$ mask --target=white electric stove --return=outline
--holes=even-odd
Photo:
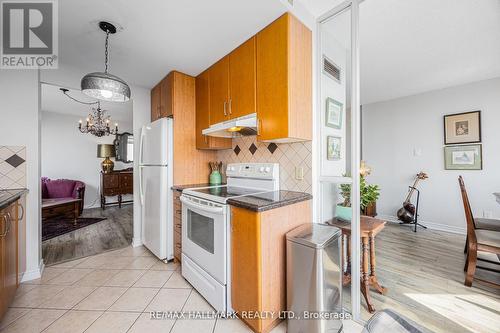
[[[229,164],[226,169],[227,185],[187,189],[183,191],[180,199],[182,203],[182,274],[205,299],[218,311],[228,312],[232,311],[231,305],[230,256],[230,214],[229,207],[226,203],[228,199],[279,190],[279,164],[265,163],[243,163],[239,164]]]

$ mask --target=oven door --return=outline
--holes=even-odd
[[[226,285],[226,262],[227,254],[226,249],[227,243],[226,230],[226,216],[227,218],[226,206],[190,196],[182,195],[180,199],[182,203],[182,253],[188,257],[220,283]]]

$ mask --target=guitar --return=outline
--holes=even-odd
[[[411,203],[411,199],[417,185],[420,180],[424,180],[428,178],[428,175],[422,171],[417,174],[414,182],[412,187],[403,203],[403,207],[397,211],[397,215],[398,219],[404,223],[410,223],[415,221],[415,206]]]

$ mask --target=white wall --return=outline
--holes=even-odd
[[[97,150],[97,144],[101,144],[105,143],[112,144],[115,137],[111,135],[99,138],[93,135],[80,133],[77,128],[80,117],[51,112],[42,110],[41,117],[41,175],[54,179],[59,179],[61,178],[79,180],[86,184],[84,206],[85,208],[100,207],[99,193],[100,175],[102,158],[97,158],[96,154]],[[132,132],[132,118],[129,123],[122,121],[119,122],[119,128],[120,132]],[[115,161],[115,170],[133,167],[132,163],[127,164]],[[118,198],[106,197],[109,202],[116,201]],[[124,195],[123,200],[129,200],[131,199]]]
[[[40,278],[41,254],[40,229],[40,170],[39,157],[40,153],[39,136],[40,132],[39,127],[40,89],[39,80],[39,70],[0,70],[0,145],[26,146],[27,176],[27,187],[29,191],[26,206],[26,255],[26,272],[22,280]]]
[[[427,172],[430,178],[419,185],[421,192],[420,218],[422,222],[433,228],[457,232],[465,232],[465,218],[457,178],[462,175],[465,181],[473,210],[476,217],[490,214],[494,217],[500,217],[500,205],[496,203],[492,193],[500,191],[500,105],[500,78],[498,78],[397,99],[363,106],[363,159],[374,169],[367,181],[381,185],[381,195],[377,205],[378,212],[383,216],[395,216],[407,192],[407,188],[420,170]],[[476,110],[481,110],[482,125],[483,171],[458,171],[444,170],[443,133],[443,115]],[[414,149],[422,151],[420,157],[414,154]]]

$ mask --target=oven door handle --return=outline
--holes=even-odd
[[[195,203],[192,201],[181,196],[180,199],[181,202],[189,206],[194,207],[198,209],[202,210],[206,212],[218,214],[222,214],[224,210],[224,208],[222,207],[212,207]]]

